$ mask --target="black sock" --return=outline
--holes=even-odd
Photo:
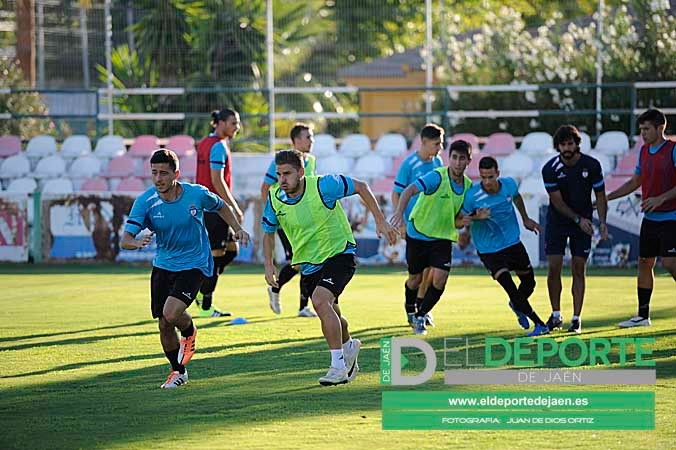
[[[200,288],[200,293],[202,294],[203,300],[201,306],[203,310],[209,310],[212,305],[212,298],[219,278],[219,274],[216,268],[214,268],[213,276],[204,279]]]
[[[637,290],[639,307],[638,305],[638,315],[643,318],[649,318],[649,310],[652,291],[652,288],[642,288],[638,287]]]
[[[211,309],[212,301],[213,297],[212,294],[203,294],[201,306],[203,310],[207,310]]]
[[[415,313],[417,309],[416,302],[417,289],[410,289],[405,281],[405,309],[407,313]]]
[[[444,289],[438,289],[431,284],[428,288],[422,303],[420,307],[416,313],[416,317],[423,317],[430,312],[440,299]]]
[[[165,351],[165,354],[171,365],[172,369],[172,370],[177,371],[182,374],[185,373],[185,367],[178,362],[178,357],[179,349],[176,349],[172,351]]]
[[[421,306],[424,299],[425,298],[419,297],[418,298],[416,294],[415,304],[416,310],[416,311],[420,309]]]
[[[278,287],[272,287],[272,292],[279,293],[282,287],[292,279],[297,273],[290,264],[286,264],[281,270],[278,277],[277,284],[278,282]]]
[[[301,294],[300,296],[300,300],[299,311],[307,307],[308,306],[309,298]]]
[[[515,284],[509,272],[505,271],[496,279],[503,288],[508,294],[513,306],[517,311],[521,312],[531,319],[536,325],[544,325],[544,323],[535,312],[527,299],[523,298]]]
[[[194,332],[194,328],[192,320],[191,321],[189,327],[184,330],[181,330],[181,334],[183,337],[187,337],[191,336]]]

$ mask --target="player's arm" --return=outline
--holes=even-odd
[[[593,228],[590,220],[579,215],[568,206],[563,199],[560,191],[555,191],[549,192],[550,203],[559,213],[569,218],[581,228],[586,234],[593,235]]]
[[[641,207],[644,212],[651,212],[665,202],[670,200],[676,197],[676,187],[671,189],[658,196],[652,197],[646,199],[641,203]]]
[[[242,227],[238,219],[232,209],[231,206],[224,202],[223,201],[223,206],[217,211],[220,217],[233,229],[234,233],[234,237],[245,247],[247,246],[250,239],[249,235]]]
[[[261,194],[261,199],[265,202],[268,197],[268,193],[270,189],[270,187],[278,181],[276,174],[276,164],[274,158],[270,164],[266,172],[262,183],[260,192]]]
[[[147,213],[147,203],[144,198],[141,199],[137,198],[133,204],[125,225],[122,237],[120,241],[120,247],[126,250],[135,250],[140,249],[146,246],[151,242],[154,232],[143,236],[139,240],[135,237],[145,228],[150,228],[150,224],[146,221]]]
[[[261,198],[264,202],[267,199],[269,190],[271,186],[271,184],[270,184],[265,181],[263,181],[261,185],[260,192]]]
[[[541,232],[541,228],[539,224],[535,221],[529,217],[522,196],[517,192],[513,197],[513,202],[516,208],[520,214],[525,228],[537,234],[537,233]]]
[[[635,174],[622,185],[607,195],[607,201],[611,201],[615,199],[623,197],[633,192],[640,187],[642,182],[642,178],[641,174]]]
[[[211,180],[216,192],[233,210],[240,222],[243,218],[243,214],[230,190],[224,180],[224,169],[215,169],[213,168],[210,170]]]
[[[154,233],[144,235],[140,239],[136,239],[135,235],[127,231],[124,231],[122,238],[120,242],[120,247],[126,250],[137,250],[142,248],[148,245],[152,240]]]
[[[364,203],[367,209],[374,217],[376,224],[376,231],[379,238],[383,235],[385,236],[389,244],[392,245],[396,242],[398,235],[398,230],[388,223],[373,194],[368,184],[367,183],[356,179],[352,179],[355,193],[358,194]]]
[[[270,197],[268,196],[261,220],[261,228],[264,233],[263,238],[263,248],[265,275],[265,279],[267,284],[273,287],[278,287],[277,280],[277,270],[274,261],[275,233],[279,225],[276,215],[271,204]]]
[[[396,210],[398,206],[400,200],[401,194],[398,192],[393,191],[391,194],[391,201],[393,210]]]
[[[403,215],[406,208],[411,198],[416,194],[420,192],[418,188],[415,183],[408,186],[402,193],[400,197],[396,208],[390,220],[390,224],[396,228],[400,227],[404,222]]]

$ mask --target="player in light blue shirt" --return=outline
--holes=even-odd
[[[540,226],[528,216],[523,200],[518,191],[518,186],[515,180],[509,177],[499,178],[498,161],[489,155],[480,159],[479,168],[481,182],[474,184],[466,193],[462,209],[464,225],[470,225],[472,235],[479,257],[484,265],[507,293],[510,299],[509,306],[516,313],[520,325],[525,329],[529,329],[528,317],[535,323],[535,329],[527,336],[536,336],[549,333],[549,329],[532,308],[528,300],[535,287],[535,276],[527,252],[520,240],[520,230],[514,210],[515,205],[521,215],[525,228],[536,233],[540,232]],[[517,288],[509,271],[515,271],[521,282]]]
[[[153,271],[151,277],[151,310],[153,318],[159,318],[160,338],[165,354],[171,365],[172,369],[162,388],[176,388],[189,381],[185,366],[193,356],[195,349],[196,328],[186,310],[196,296],[204,279],[210,277],[213,270],[213,260],[204,220],[204,212],[216,212],[235,230],[235,238],[246,246],[250,236],[244,231],[231,210],[219,197],[200,185],[177,182],[180,175],[178,158],[173,151],[165,149],[155,151],[150,160],[154,186],[143,193],[135,200],[125,226],[120,246],[128,250],[140,249],[149,244],[155,235],[157,242],[157,254],[153,261]],[[136,239],[137,235],[146,227],[153,233]],[[182,338],[178,339],[175,329],[180,330]]]

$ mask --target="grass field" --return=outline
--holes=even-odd
[[[365,343],[359,359],[362,370],[353,384],[329,388],[319,387],[316,379],[325,373],[330,361],[317,319],[297,318],[297,280],[293,280],[283,292],[284,313],[278,317],[269,312],[261,268],[245,267],[230,268],[218,286],[216,304],[252,322],[243,326],[226,326],[223,320],[198,319],[198,351],[189,366],[189,385],[173,390],[158,389],[169,369],[158,340],[157,328],[149,313],[149,267],[106,266],[0,266],[0,285],[4,291],[0,332],[0,410],[2,414],[1,449],[73,448],[298,449],[557,449],[676,448],[676,286],[669,276],[658,275],[652,303],[653,327],[620,331],[615,325],[636,312],[634,271],[589,272],[582,338],[622,336],[654,336],[658,378],[656,386],[581,386],[576,390],[654,390],[656,394],[656,429],[652,431],[453,431],[381,431],[380,393],[385,389],[411,389],[379,386],[379,338],[412,335],[405,323],[402,304],[404,275],[401,270],[360,268],[340,301],[354,335]],[[444,336],[511,337],[522,335],[500,289],[481,269],[454,271],[435,314],[437,325],[425,339],[442,349]],[[545,277],[540,273],[532,303],[544,319],[549,314]],[[565,318],[570,319],[572,304],[569,294],[570,278],[565,279],[562,305]],[[429,383],[415,389],[446,390],[440,370]],[[480,386],[458,388],[480,390]]]

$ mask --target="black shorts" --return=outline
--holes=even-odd
[[[204,212],[204,222],[209,238],[211,250],[220,250],[226,248],[228,242],[235,241],[233,231],[226,222],[222,219],[218,213]]]
[[[286,261],[291,261],[293,256],[293,253],[291,245],[289,240],[285,233],[281,227],[278,227],[277,232],[278,235],[281,241],[282,245],[284,249]]]
[[[442,240],[426,241],[413,238],[407,235],[406,238],[406,259],[408,267],[408,273],[413,275],[421,273],[428,267],[434,267],[446,271],[450,271],[452,258],[452,240]]]
[[[322,268],[318,271],[314,273],[301,276],[301,292],[310,298],[316,287],[320,286],[325,288],[332,292],[336,299],[334,303],[338,303],[338,298],[354,275],[356,268],[356,257],[352,254],[338,254],[326,260]]]
[[[580,257],[587,259],[590,253],[592,237],[581,230],[580,226],[572,224],[570,225],[547,224],[545,232],[545,253],[547,256],[564,255],[567,242],[569,242],[571,256]]]
[[[649,220],[644,218],[641,225],[640,232],[639,256],[645,258],[655,257],[659,256],[664,257],[676,257],[676,220],[660,221]]]
[[[205,278],[202,272],[198,269],[193,269],[176,272],[169,271],[161,268],[153,267],[151,278],[151,310],[153,318],[161,317],[166,300],[170,296],[175,297],[179,299],[189,306],[195,298]]]
[[[510,271],[525,272],[532,270],[530,259],[523,244],[520,242],[497,252],[489,253],[477,253],[483,264],[493,277],[502,269],[506,269]]]

